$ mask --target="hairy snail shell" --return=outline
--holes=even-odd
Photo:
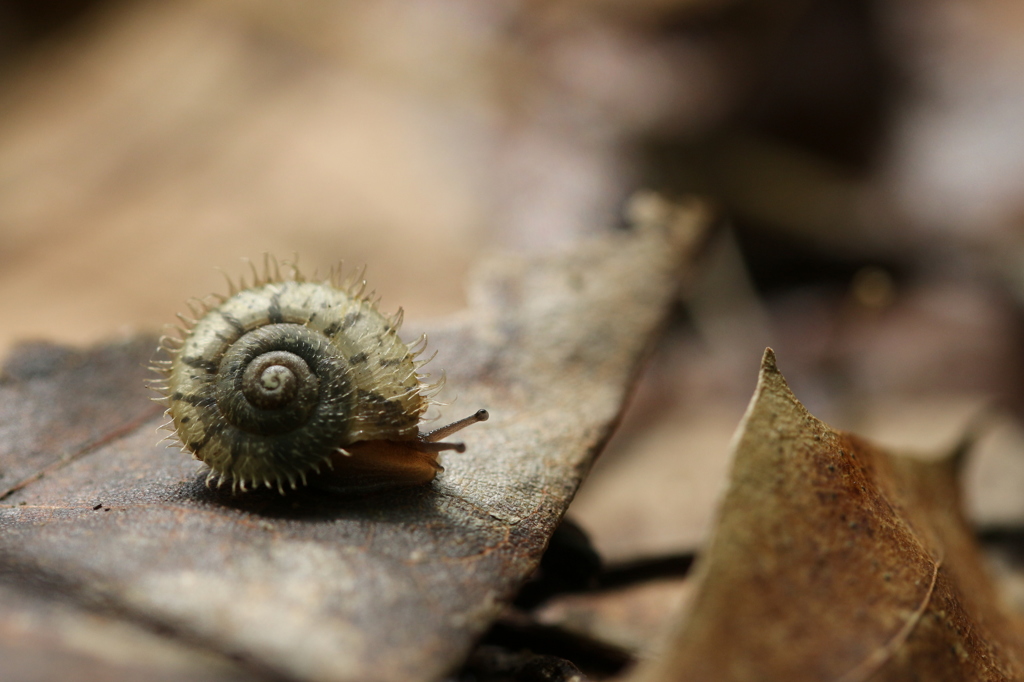
[[[294,266],[266,258],[262,274],[253,266],[252,283],[229,281],[229,296],[191,303],[196,320],[179,315],[185,324],[179,337],[164,336],[159,347],[165,358],[154,360],[152,368],[163,376],[152,385],[161,392],[170,420],[166,425],[184,448],[209,466],[208,483],[244,490],[264,486],[283,492],[322,474],[335,487],[366,489],[428,483],[441,469],[436,456],[442,450],[464,450],[464,444],[436,442],[468,425],[488,418],[485,410],[429,433],[419,432],[419,422],[442,383],[427,385],[418,371],[425,362],[417,359],[425,347],[425,336],[410,349],[397,335],[403,310],[388,318],[381,314],[360,276],[344,283],[337,269],[324,281],[307,281]]]

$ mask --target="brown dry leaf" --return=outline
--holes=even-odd
[[[532,615],[541,625],[556,626],[623,649],[641,659],[654,657],[663,647],[667,626],[691,591],[693,581],[679,577],[644,581],[617,589],[557,595],[540,606]]]
[[[19,347],[8,359],[0,374],[0,500],[23,487],[53,467],[74,459],[132,431],[161,413],[162,409],[147,400],[151,395],[138,380],[153,354],[153,339],[147,337],[82,351],[41,343]],[[89,400],[69,400],[68,396],[89,396]]]
[[[961,511],[958,475],[963,451],[939,461],[926,461],[890,454],[851,434],[835,431],[809,414],[791,393],[769,349],[764,356],[757,389],[734,442],[734,466],[715,534],[698,570],[695,594],[666,655],[638,671],[633,679],[663,682],[671,680],[1003,680],[1024,677],[1024,651],[1021,626],[1002,609]]]
[[[199,682],[264,679],[269,676],[251,667],[247,669],[226,657],[192,643],[180,641],[111,613],[105,613],[98,605],[88,608],[73,603],[63,591],[53,592],[53,582],[37,576],[36,586],[0,584],[0,659],[3,663],[0,680],[22,682],[56,680],[63,682],[93,682],[97,680],[144,680],[156,682],[188,680]],[[12,568],[4,565],[5,575]]]
[[[484,264],[467,313],[425,329],[459,399],[458,412],[487,407],[493,419],[466,432],[467,453],[444,457],[445,473],[430,487],[365,497],[340,497],[308,491],[284,497],[272,493],[232,496],[207,489],[195,463],[178,452],[153,445],[158,418],[148,419],[151,404],[135,393],[144,376],[134,345],[109,347],[81,355],[79,368],[46,364],[31,374],[16,360],[0,390],[0,423],[12,448],[1,462],[14,480],[0,508],[0,588],[39,592],[76,608],[99,609],[127,623],[240,664],[254,677],[273,675],[312,680],[433,680],[453,670],[533,568],[580,482],[612,430],[640,362],[661,323],[708,216],[700,204],[672,207],[650,197],[635,201],[637,227],[554,255],[530,259],[507,254]],[[119,359],[126,370],[110,387],[101,380],[108,372],[97,358]],[[0,637],[11,628],[0,615]],[[96,404],[98,416],[80,408]]]

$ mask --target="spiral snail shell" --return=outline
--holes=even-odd
[[[151,385],[161,393],[170,421],[164,425],[188,452],[209,466],[207,485],[230,485],[234,491],[266,486],[283,492],[313,478],[327,478],[330,487],[368,489],[428,483],[441,469],[436,456],[443,450],[464,451],[464,444],[437,442],[466,426],[488,419],[485,409],[433,432],[420,433],[419,422],[443,382],[425,384],[418,370],[426,361],[417,360],[427,344],[424,336],[411,349],[396,334],[404,315],[401,309],[390,318],[381,314],[360,275],[345,282],[337,268],[323,281],[307,281],[295,266],[267,257],[261,274],[253,265],[251,284],[243,277],[237,285],[228,277],[229,295],[189,303],[196,320],[181,315],[180,336],[163,336],[152,368],[162,376]]]

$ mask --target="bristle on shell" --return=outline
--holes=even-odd
[[[158,376],[148,383],[171,419],[159,428],[170,433],[163,439],[209,465],[205,484],[241,492],[263,487],[283,493],[307,485],[311,477],[338,470],[341,463],[360,461],[358,475],[381,486],[372,458],[352,457],[348,446],[361,442],[392,443],[400,454],[403,447],[423,458],[425,450],[457,449],[457,445],[421,447],[419,424],[445,383],[444,374],[433,384],[419,370],[435,356],[420,360],[428,342],[425,333],[408,347],[397,337],[405,316],[402,307],[388,317],[378,311],[380,299],[365,281],[365,267],[349,275],[339,262],[324,279],[304,277],[295,259],[281,260],[266,254],[259,265],[246,260],[247,273],[235,279],[223,272],[228,292],[187,300],[188,314],[178,313],[181,324],[172,326],[160,339],[150,369]],[[285,335],[282,346],[308,366],[344,368],[345,375],[327,391],[333,402],[326,406],[316,405],[311,412],[272,440],[260,439],[265,427],[248,428],[246,419],[229,411],[239,400],[222,398],[216,389],[220,373],[239,364],[223,361],[240,343],[264,343],[264,337],[279,330]],[[427,464],[417,464],[416,482],[428,481],[424,467],[440,471],[435,454],[427,454]],[[393,461],[388,475],[402,478],[402,455],[392,453]],[[325,436],[296,435],[310,424],[327,428]],[[252,363],[275,347],[271,345],[251,358]],[[336,380],[317,373],[319,382]],[[310,444],[324,443],[322,453]],[[271,409],[293,409],[292,403]]]

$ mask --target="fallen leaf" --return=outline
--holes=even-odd
[[[589,530],[603,558],[615,561],[686,551],[696,551],[704,544],[712,523],[716,502],[724,488],[729,462],[726,448],[742,408],[709,399],[701,405],[681,404],[670,413],[670,418],[649,426],[619,447],[609,446],[608,459],[601,460],[573,503],[571,514]]]
[[[685,578],[650,580],[612,590],[557,596],[537,609],[534,616],[539,623],[563,628],[625,649],[641,659],[650,658],[664,648],[665,628],[690,592],[693,582]]]
[[[791,393],[769,348],[764,357],[757,389],[734,441],[731,480],[711,543],[699,562],[693,596],[668,649],[657,661],[640,669],[632,679],[648,681],[691,680],[1005,680],[1024,677],[1022,625],[1008,614],[998,599],[961,510],[958,476],[964,452],[930,462],[889,453],[852,434],[835,431],[809,414]]]
[[[34,586],[24,581],[0,586],[0,658],[3,662],[0,680],[16,682],[59,680],[63,682],[92,682],[96,680],[144,680],[158,682],[187,679],[199,682],[218,682],[269,679],[266,671],[243,667],[225,656],[207,651],[193,643],[179,641],[144,625],[129,622],[94,605],[88,608],[70,602],[65,593],[53,590],[53,584],[32,575]],[[5,566],[4,572],[9,579],[11,567]]]
[[[308,490],[284,498],[272,492],[234,496],[205,488],[197,464],[176,451],[154,446],[156,419],[132,427],[150,405],[140,397],[83,440],[83,416],[74,408],[103,399],[94,384],[70,382],[66,368],[5,383],[3,405],[26,405],[0,415],[0,423],[15,442],[41,443],[32,457],[10,454],[22,481],[0,505],[0,586],[51,580],[61,584],[71,604],[98,604],[130,623],[143,624],[259,671],[308,680],[435,680],[459,666],[473,644],[533,570],[574,493],[612,431],[640,363],[661,324],[707,220],[707,211],[696,203],[674,208],[650,196],[633,202],[636,227],[544,257],[504,255],[484,263],[467,312],[441,324],[424,327],[439,353],[433,367],[444,368],[462,411],[488,407],[492,419],[465,432],[467,452],[442,458],[446,471],[429,487],[361,497],[340,497]],[[75,457],[54,454],[35,429],[45,422],[58,442],[78,443]],[[94,352],[121,356],[125,365],[137,369],[137,357],[113,347]],[[24,423],[16,420],[29,413],[55,416]],[[128,385],[137,386],[143,376],[132,370]]]
[[[43,343],[22,346],[12,353],[0,374],[0,501],[50,469],[102,446],[109,441],[137,429],[141,423],[152,419],[163,410],[148,400],[150,394],[139,380],[153,353],[155,337],[142,337],[133,340],[81,351]]]

